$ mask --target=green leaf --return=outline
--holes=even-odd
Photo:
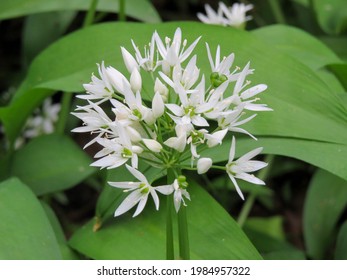
[[[252,33],[256,35],[260,39],[266,41],[282,51],[308,66],[314,70],[318,69],[328,64],[337,63],[341,60],[325,45],[320,41],[308,33],[304,32],[304,31],[293,27],[282,25],[273,25],[254,30]]]
[[[160,210],[157,213],[151,203],[148,203],[145,210],[137,218],[132,218],[130,214],[126,214],[107,223],[99,230],[93,233],[93,221],[90,222],[75,233],[70,241],[70,245],[79,252],[91,258],[96,259],[165,259],[165,199],[161,196]],[[258,253],[239,227],[236,223],[222,207],[215,201],[199,186],[193,183],[190,183],[189,191],[191,195],[191,200],[187,207],[188,225],[192,259],[259,259],[260,257]]]
[[[346,92],[347,90],[347,64],[345,63],[343,64],[332,64],[328,66],[329,70],[332,71],[339,80],[344,87]]]
[[[244,230],[247,235],[252,242],[260,252],[264,259],[271,260],[305,260],[305,254],[300,250],[296,248],[288,242],[274,238],[265,233],[253,229],[245,226]]]
[[[345,221],[341,227],[338,234],[336,246],[335,255],[335,259],[344,260],[346,260],[347,258],[347,221]]]
[[[45,12],[76,10],[88,10],[90,5],[90,0],[58,0],[60,1],[52,0],[1,0],[0,5],[0,20],[16,17]],[[159,16],[152,4],[147,0],[126,0],[126,15],[145,22],[159,22],[161,21]],[[108,12],[118,12],[119,5],[118,0],[100,0],[97,7],[97,11]]]
[[[283,229],[283,218],[280,216],[272,216],[274,217],[262,218],[256,217],[252,217],[248,218],[245,224],[247,227],[256,231],[261,232],[268,235],[269,236],[279,240],[285,240],[285,235]]]
[[[315,259],[321,259],[326,257],[327,250],[334,240],[335,236],[335,226],[341,215],[346,208],[347,202],[347,181],[341,179],[323,170],[318,170],[310,182],[309,190],[304,205],[304,234],[308,255]]]
[[[62,228],[60,223],[52,208],[47,204],[43,202],[41,202],[41,204],[50,223],[55,234],[60,250],[62,257],[62,259],[67,260],[72,260],[79,259],[77,255],[69,246],[65,237],[65,235]]]
[[[22,42],[23,50],[23,58],[25,65],[29,64],[36,55],[53,42],[57,40],[66,30],[76,15],[76,12],[72,11],[64,11],[60,12],[53,12],[38,14],[36,14],[26,17],[24,25]]]
[[[321,42],[322,41],[334,51],[339,57],[345,61],[347,61],[347,38],[342,36],[336,37],[338,36],[323,36],[325,37],[320,37]]]
[[[52,134],[38,137],[33,140],[14,154],[11,170],[11,175],[19,178],[25,183],[38,195],[55,192],[69,188],[77,184],[82,181],[96,170],[88,165],[91,161],[78,145],[74,143],[71,139],[66,136]]]
[[[61,256],[58,244],[53,231],[43,209],[35,196],[30,189],[17,179],[13,178],[0,183],[0,220],[1,218],[0,234],[1,238],[0,243],[0,259],[61,259]]]
[[[345,0],[328,0],[330,1],[322,0],[311,0],[316,13],[317,19],[321,27],[326,33],[331,34],[335,34],[333,35],[339,34],[345,31],[347,27],[347,5]]]

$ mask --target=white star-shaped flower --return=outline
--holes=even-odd
[[[267,163],[260,161],[254,160],[250,160],[261,152],[263,148],[258,148],[251,151],[234,161],[235,153],[235,138],[233,135],[232,142],[228,162],[226,166],[226,171],[228,175],[235,187],[240,197],[244,200],[244,197],[237,183],[236,179],[241,179],[248,182],[259,185],[266,185],[263,181],[253,175],[248,173],[254,172],[263,168],[267,166]]]
[[[133,208],[137,203],[138,205],[135,212],[132,217],[134,217],[140,214],[143,210],[147,202],[149,193],[152,197],[157,211],[159,208],[159,198],[156,192],[158,191],[163,194],[167,195],[173,192],[173,188],[172,185],[165,185],[153,187],[149,183],[145,176],[141,172],[134,168],[128,165],[126,165],[127,170],[140,182],[107,182],[112,186],[118,188],[124,189],[124,192],[131,192],[124,200],[119,206],[116,210],[114,215],[115,217],[119,216]]]

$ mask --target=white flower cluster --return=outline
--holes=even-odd
[[[156,31],[142,53],[133,41],[134,55],[122,47],[121,52],[128,73],[124,75],[111,66],[99,65],[99,78],[92,74],[91,83],[83,85],[87,93],[77,97],[87,100],[88,104],[77,108],[74,115],[83,121],[83,126],[76,128],[73,132],[90,132],[97,136],[85,146],[97,143],[103,148],[95,155],[96,161],[91,165],[103,168],[116,168],[125,164],[129,171],[139,182],[109,182],[110,185],[131,192],[116,210],[115,216],[119,216],[137,205],[134,216],[138,215],[144,208],[150,193],[158,210],[159,206],[158,192],[165,195],[173,194],[176,211],[185,203],[184,199],[191,200],[187,190],[188,184],[184,176],[175,173],[176,178],[171,184],[154,187],[138,169],[139,158],[160,169],[195,169],[200,174],[207,172],[213,165],[212,159],[200,157],[201,151],[220,145],[228,133],[240,132],[256,138],[240,126],[254,118],[256,114],[244,117],[248,112],[272,110],[267,105],[255,103],[260,99],[254,97],[268,88],[264,83],[250,87],[246,77],[253,72],[248,63],[243,69],[232,67],[234,54],[221,58],[219,45],[213,60],[209,45],[206,43],[207,53],[211,68],[206,79],[197,65],[197,55],[192,55],[200,37],[188,46],[186,40],[182,40],[181,28],[175,31],[173,39],[167,38],[163,42]],[[261,152],[261,148],[255,150],[234,161],[235,149],[235,139],[233,135],[229,160],[224,169],[234,184],[239,194],[243,198],[242,194],[235,179],[241,179],[257,184],[265,184],[261,180],[249,174],[266,166],[266,163],[250,159]]]
[[[246,5],[242,3],[234,3],[231,7],[227,7],[223,2],[219,2],[217,13],[212,9],[210,5],[207,4],[205,5],[206,15],[198,12],[197,16],[203,23],[210,24],[226,26],[241,27],[248,21],[253,18],[250,16],[246,16],[246,13],[252,9],[253,5],[250,4]]]
[[[37,137],[41,135],[50,134],[54,132],[54,126],[58,120],[59,114],[61,107],[60,103],[53,103],[51,98],[47,98],[43,103],[42,108],[36,110],[33,116],[29,117],[23,129],[22,135],[16,139],[15,144],[15,149],[18,149],[24,145],[26,139],[29,139]]]

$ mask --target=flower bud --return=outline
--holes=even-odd
[[[200,158],[197,163],[197,168],[198,174],[202,174],[207,172],[210,168],[212,165],[212,159],[210,158]]]
[[[125,65],[129,73],[132,73],[135,68],[138,70],[139,70],[139,66],[137,62],[131,54],[123,47],[121,47],[122,54],[124,62]]]
[[[164,102],[166,102],[168,99],[168,93],[169,91],[167,87],[157,78],[155,81],[154,90],[154,92],[159,92],[159,93],[161,96]]]
[[[131,88],[133,91],[134,92],[140,91],[142,87],[142,80],[141,76],[139,72],[136,68],[134,68],[131,74],[130,81]]]
[[[156,92],[152,101],[152,108],[153,114],[156,119],[162,116],[164,112],[165,107],[164,102],[159,92]]]
[[[146,147],[152,151],[157,153],[161,151],[162,147],[162,145],[158,142],[156,140],[150,139],[145,139],[141,140],[143,141],[146,146]]]

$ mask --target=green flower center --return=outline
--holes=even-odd
[[[224,82],[228,80],[228,77],[227,76],[223,74],[221,76],[218,72],[214,72],[210,75],[210,79],[212,87],[216,88],[218,87]]]
[[[123,158],[131,158],[133,154],[132,151],[127,148],[123,148],[123,150],[121,154]]]

